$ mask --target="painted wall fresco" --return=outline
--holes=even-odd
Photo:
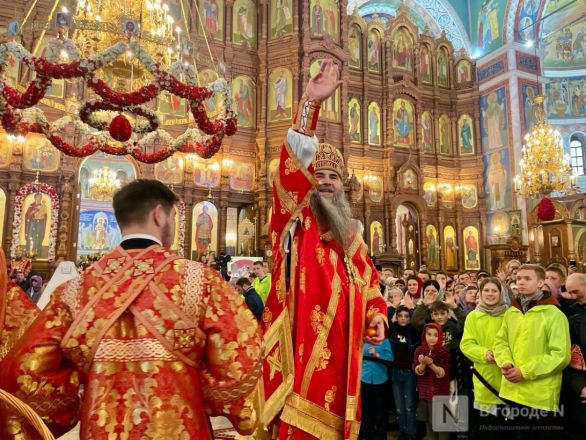
[[[207,112],[210,118],[215,118],[224,111],[224,99],[221,93],[216,96],[205,99],[204,104]],[[211,69],[204,69],[198,72],[198,78],[200,85],[208,85],[216,81],[219,77],[218,73]]]
[[[331,37],[336,41],[339,37],[339,14],[340,16],[338,1],[336,0],[310,0],[310,31],[313,36],[322,36],[326,35]]]
[[[457,248],[456,250],[457,243],[457,239],[454,227],[450,225],[444,226],[443,236],[443,240],[444,260],[446,269],[455,269],[458,267]]]
[[[472,119],[469,115],[462,115],[458,121],[459,153],[461,156],[470,155],[474,154],[475,150],[474,139],[474,123]]]
[[[193,164],[193,175],[194,183],[199,186],[213,188],[218,186],[220,181],[220,166],[219,162],[213,159],[204,159],[198,158]]]
[[[236,110],[238,121],[238,127],[243,128],[243,127],[252,128],[256,127],[256,88],[251,78],[246,76],[237,76],[232,82],[232,86],[233,98]]]
[[[370,248],[373,255],[379,255],[384,252],[385,246],[384,247],[385,242],[384,237],[384,231],[383,227],[381,223],[377,221],[373,221],[370,226],[370,234],[371,244]]]
[[[382,140],[381,137],[381,125],[380,108],[378,104],[374,102],[371,102],[368,108],[368,143],[372,145],[381,145]]]
[[[477,50],[479,55],[485,55],[499,48],[502,44],[503,31],[502,26],[507,5],[507,0],[476,0],[470,3],[471,16],[474,24],[472,31],[472,43]]]
[[[517,39],[522,42],[535,41],[535,34],[537,17],[539,12],[540,4],[543,2],[540,0],[522,0],[519,5],[519,13],[517,29]]]
[[[507,109],[507,94],[506,85],[481,95],[480,104],[481,115],[480,122],[483,150],[485,152],[497,150],[508,145],[508,130]]]
[[[393,51],[392,66],[396,69],[404,70],[412,74],[413,70],[413,41],[407,29],[402,27],[395,30],[391,39],[393,43]]]
[[[167,184],[179,184],[183,182],[184,160],[181,154],[175,153],[175,154],[162,162],[155,164],[155,178]]]
[[[368,35],[367,48],[367,64],[369,72],[377,73],[381,73],[381,38],[380,33],[374,29],[369,31]]]
[[[121,242],[121,233],[115,217],[113,211],[100,206],[91,206],[95,203],[89,202],[80,211],[78,237],[77,250],[78,256],[99,253],[104,253],[116,247]]]
[[[488,225],[487,236],[489,244],[501,243],[505,241],[511,234],[511,227],[510,218],[507,212],[499,210],[488,215]]]
[[[480,270],[480,263],[479,242],[480,244],[478,229],[473,226],[468,226],[463,230],[464,253],[465,270]]]
[[[403,147],[413,147],[415,144],[415,126],[414,122],[415,120],[413,106],[410,102],[404,99],[396,99],[393,104],[394,137],[395,135],[394,144]]]
[[[54,172],[59,168],[60,160],[60,151],[54,147],[48,139],[43,135],[39,134],[29,133],[26,137],[24,146],[23,165],[23,169],[28,170],[46,172]]]
[[[292,0],[278,0],[270,2],[271,14],[271,38],[275,38],[292,33],[293,28],[293,20],[292,22],[293,13]]]
[[[373,178],[365,182],[365,186],[369,189],[369,194],[370,200],[377,203],[382,201],[383,195],[383,182],[382,177],[378,176],[373,176]]]
[[[230,185],[232,189],[243,191],[249,191],[253,189],[254,185],[254,164],[246,162],[236,162],[232,167],[230,174]]]
[[[404,171],[402,178],[402,188],[408,190],[417,190],[418,188],[418,180],[417,175],[413,169],[409,168]]]
[[[451,119],[446,115],[444,114],[440,116],[439,123],[440,149],[441,154],[449,155],[453,154],[452,143],[452,136]]]
[[[437,198],[436,187],[434,183],[430,182],[425,182],[423,188],[424,192],[424,196],[423,197],[428,207],[435,207],[437,203]]]
[[[256,17],[257,19],[256,8],[252,0],[236,0],[233,5],[233,16],[232,20],[233,28],[233,40],[234,44],[243,44],[245,41],[250,48],[256,48],[257,42]]]
[[[536,123],[536,119],[533,106],[534,104],[534,99],[538,94],[538,88],[535,84],[520,80],[519,84],[521,101],[520,105],[522,114],[521,118],[522,124],[522,135],[532,130]]]
[[[448,50],[445,47],[441,47],[437,55],[437,70],[436,68],[437,76],[437,83],[441,86],[449,87],[450,83],[450,63],[449,61],[450,59]]]
[[[349,32],[348,43],[348,48],[350,53],[349,68],[360,70],[362,66],[362,35],[360,29],[357,25],[351,25]]]
[[[292,116],[292,88],[292,75],[289,69],[283,68],[277,68],[269,75],[268,106],[268,120],[271,121],[290,120]]]
[[[421,117],[421,130],[422,148],[424,153],[434,153],[434,131],[433,120],[429,112],[425,111]]]
[[[349,102],[348,107],[348,114],[349,130],[350,138],[352,143],[362,143],[361,117],[361,109],[360,104],[356,98],[352,98]]]
[[[420,51],[420,60],[419,69],[421,76],[422,82],[430,84],[433,82],[431,49],[426,45],[422,45]]]
[[[199,0],[199,7],[202,12],[205,29],[200,29],[200,33],[205,32],[213,38],[219,40],[223,40],[224,22],[224,0]]]
[[[462,206],[467,209],[475,209],[478,203],[478,199],[477,188],[475,184],[464,184],[460,186],[460,191]]]
[[[35,259],[43,260],[47,260],[49,255],[49,243],[52,212],[51,200],[49,195],[39,192],[30,194],[25,198],[22,207],[22,214],[20,226],[19,242],[26,250],[26,255],[33,255]]]
[[[433,225],[427,225],[425,231],[426,253],[426,257],[425,261],[429,269],[434,270],[439,270],[440,268],[439,254],[440,250],[440,244],[438,236],[437,228]]]
[[[541,35],[543,36],[541,44],[545,47],[546,54],[543,60],[544,69],[558,69],[581,68],[586,67],[586,17],[584,14],[585,3],[581,0],[573,2],[570,0],[556,0],[558,1],[549,2],[543,15],[547,15],[548,11],[553,12],[567,5],[561,12],[552,15],[543,21]]]
[[[582,118],[586,117],[586,76],[570,78],[552,79],[546,85],[546,106],[549,119],[569,119]]]
[[[211,251],[217,252],[217,237],[218,215],[217,208],[210,202],[204,201],[195,205],[193,209],[192,224],[192,234],[191,247],[192,253],[191,260],[198,260],[201,256],[206,254]]]
[[[456,66],[456,82],[459,84],[466,83],[472,81],[472,67],[471,63],[465,60],[461,60],[463,61],[458,62]]]
[[[487,195],[487,206],[488,210],[494,210],[510,208],[512,205],[512,197],[510,171],[510,166],[508,149],[504,149],[490,153],[484,156],[485,184],[485,191]]]

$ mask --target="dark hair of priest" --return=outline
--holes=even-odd
[[[158,205],[162,206],[165,212],[169,213],[173,207],[179,200],[176,194],[160,181],[149,179],[137,179],[124,186],[114,194],[113,201],[113,206],[116,219],[120,227],[126,227],[134,224],[145,225],[149,213]]]

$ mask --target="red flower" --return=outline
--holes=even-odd
[[[109,132],[112,137],[116,140],[121,142],[125,142],[131,138],[132,134],[132,128],[130,123],[127,118],[123,114],[119,114],[112,120],[109,126]]]
[[[554,219],[556,211],[555,207],[551,199],[547,198],[542,198],[537,207],[537,214],[538,218],[542,221],[550,221]]]

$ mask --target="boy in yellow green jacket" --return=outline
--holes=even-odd
[[[542,290],[545,278],[545,270],[539,265],[524,264],[518,269],[516,280],[519,296],[505,313],[502,326],[496,336],[494,344],[494,357],[503,375],[500,392],[501,397],[519,404],[517,422],[520,428],[517,434],[524,433],[521,437],[530,439],[559,437],[559,432],[556,433],[554,424],[559,401],[563,369],[569,364],[571,354],[569,328],[567,318],[559,309],[556,299]],[[561,415],[557,422],[561,425]],[[543,424],[549,426],[543,429]]]

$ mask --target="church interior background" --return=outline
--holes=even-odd
[[[146,163],[129,156],[117,156],[99,152],[83,158],[62,153],[45,134],[0,132],[0,236],[6,253],[13,256],[18,245],[24,246],[37,271],[48,274],[60,260],[79,261],[113,248],[121,239],[110,202],[115,187],[135,178],[158,178],[181,196],[174,249],[193,260],[210,251],[238,256],[268,257],[272,183],[283,138],[308,79],[328,57],[340,66],[342,86],[322,107],[317,137],[342,149],[348,168],[346,188],[372,254],[382,263],[410,267],[425,263],[430,271],[494,270],[511,258],[545,263],[577,261],[579,268],[586,266],[586,218],[584,158],[586,143],[586,0],[157,0],[116,2],[93,0],[0,0],[0,28],[5,43],[16,41],[37,57],[48,57],[55,37],[74,42],[84,56],[137,35],[118,28],[158,22],[171,43],[164,46],[145,38],[159,59],[195,67],[195,83],[205,86],[226,77],[238,122],[237,134],[224,137],[219,152],[210,159],[178,152],[159,163]],[[547,122],[560,133],[572,172],[570,190],[552,193],[556,214],[551,221],[539,220],[536,200],[519,191],[518,179],[525,135],[536,126],[535,97],[544,94]],[[51,122],[69,115],[68,123],[61,126],[61,138],[73,146],[84,145],[84,134],[78,130],[80,109],[95,95],[80,79],[54,79],[38,106]],[[186,100],[164,91],[145,105],[174,139],[196,125]],[[116,92],[129,92],[147,83],[147,74],[130,51],[100,77]],[[14,54],[0,50],[4,81],[22,94],[34,76],[31,68]],[[205,110],[212,118],[220,114],[227,98],[217,94],[205,100]],[[64,64],[73,53],[66,44],[54,57]]]

